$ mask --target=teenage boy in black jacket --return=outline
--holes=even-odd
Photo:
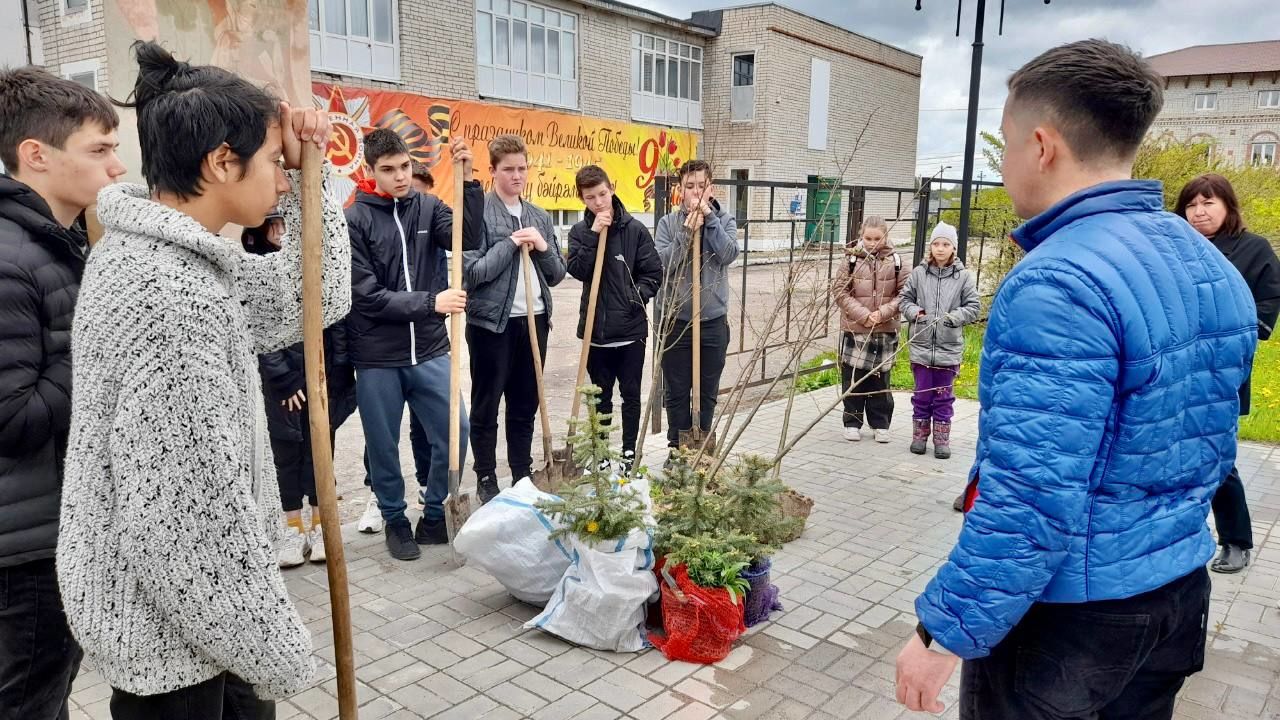
[[[505,423],[508,460],[514,482],[531,474],[534,423],[539,403],[529,332],[537,332],[542,363],[545,359],[552,306],[552,287],[562,282],[566,269],[550,214],[522,198],[528,175],[527,147],[520,136],[507,134],[496,137],[489,143],[490,169],[494,187],[484,200],[488,243],[482,251],[465,253],[464,271],[469,297],[466,335],[471,357],[471,437],[478,498],[485,504],[500,492],[495,469],[499,403],[505,399]],[[533,307],[527,307],[522,256],[526,246],[531,254]]]
[[[405,516],[404,483],[399,457],[399,436],[405,403],[412,405],[432,446],[445,449],[449,436],[449,340],[444,321],[445,315],[466,310],[466,293],[439,282],[436,248],[451,249],[453,213],[433,195],[422,195],[412,188],[412,162],[403,139],[388,129],[378,129],[365,137],[365,159],[373,177],[361,184],[355,201],[346,212],[352,243],[352,310],[348,320],[349,356],[357,372],[357,398],[368,451],[372,486],[384,519],[388,550],[395,559],[412,560],[421,556],[417,545],[447,543],[442,504],[447,492],[448,453],[433,452],[423,515],[414,532]],[[481,248],[484,236],[483,195],[480,184],[472,179],[472,155],[461,138],[452,144],[453,157],[466,183],[463,217],[463,245],[466,250]],[[469,426],[464,408],[461,414],[461,452],[465,454]]]
[[[586,208],[583,220],[574,225],[569,234],[568,274],[584,282],[577,336],[583,337],[600,230],[608,228],[603,269],[592,336],[587,368],[592,382],[602,389],[598,409],[601,414],[612,413],[613,386],[618,383],[622,400],[622,446],[625,465],[629,466],[634,454],[641,412],[641,385],[648,331],[647,303],[656,295],[663,279],[663,267],[649,231],[629,214],[614,194],[612,182],[599,166],[587,165],[576,174],[576,186]]]
[[[47,720],[68,716],[67,701],[83,655],[67,624],[55,572],[63,467],[71,416],[71,323],[89,247],[80,217],[102,189],[127,171],[116,155],[118,115],[104,97],[78,84],[33,68],[0,71],[0,159],[9,174],[0,176],[0,362],[0,718]]]

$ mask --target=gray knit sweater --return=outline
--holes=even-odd
[[[245,680],[264,698],[283,697],[307,687],[314,674],[311,638],[289,597],[272,548],[281,524],[279,500],[262,411],[256,355],[293,344],[301,338],[301,251],[292,233],[301,226],[299,199],[294,193],[280,199],[289,233],[281,252],[264,256],[246,255],[237,241],[209,233],[191,217],[149,200],[145,187],[121,184],[105,188],[98,197],[98,214],[107,232],[88,260],[72,332],[74,393],[57,554],[59,581],[72,633],[111,686],[138,695],[158,694],[194,685],[229,670]],[[324,207],[324,324],[342,319],[350,305],[350,247],[343,210],[326,195]]]

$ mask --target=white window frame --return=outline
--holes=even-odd
[[[478,92],[479,96],[512,100],[559,108],[578,109],[580,100],[582,15],[555,6],[524,0],[475,0],[473,14]],[[535,39],[539,34],[543,38],[541,64],[534,51]],[[523,27],[523,58],[518,52],[517,24]],[[557,40],[558,52],[553,56],[549,49],[553,32]],[[506,39],[505,49],[499,43],[504,31]]]
[[[1218,92],[1207,92],[1205,93],[1196,93],[1193,99],[1193,109],[1198,112],[1213,111],[1217,109]],[[1202,104],[1201,99],[1203,98],[1208,99],[1208,102]]]
[[[704,48],[689,42],[647,32],[633,31],[631,49],[632,118],[639,121],[659,123],[680,127],[702,128],[702,104],[705,93],[706,54]],[[676,84],[674,95],[669,86],[674,76]],[[660,64],[663,70],[662,78],[658,77],[657,69]]]
[[[69,0],[55,0],[58,8],[59,21],[61,26],[71,26],[92,21],[92,0],[85,0],[85,6],[81,9],[73,10],[68,7]]]
[[[1275,166],[1276,162],[1277,148],[1279,144],[1275,138],[1267,139],[1256,139],[1252,141],[1249,146],[1249,164],[1252,166]]]
[[[399,0],[390,0],[390,42],[375,39],[375,5],[378,0],[308,0],[311,69],[323,73],[395,82],[399,82],[401,68],[399,34]],[[344,33],[331,32],[327,25],[327,5],[332,2],[342,2],[346,10]],[[366,11],[366,29],[368,36],[352,35],[352,5],[364,3]],[[344,50],[346,54],[346,64],[325,62],[327,56],[341,54]],[[367,55],[367,69],[352,66],[353,55],[358,61]],[[377,71],[377,57],[384,58],[383,65],[391,68],[386,71]],[[310,24],[312,10],[317,11],[317,28],[312,28]]]
[[[728,186],[726,208],[738,223],[740,229],[743,222],[750,219],[750,186]],[[729,179],[736,180],[751,181],[751,168],[743,167],[730,167],[729,172]],[[736,173],[744,173],[746,177],[738,178],[734,177]]]
[[[1280,89],[1274,89],[1272,90],[1260,90],[1258,94],[1258,108],[1265,109],[1280,109]]]
[[[75,62],[63,63],[60,68],[61,77],[70,80],[74,80],[76,76],[84,75],[92,72],[94,77],[94,84],[92,89],[96,92],[100,92],[100,72],[101,64],[99,60],[95,59],[77,61]]]
[[[738,123],[754,122],[755,94],[759,55],[755,50],[749,50],[730,53],[729,66],[730,88],[730,121]],[[752,56],[752,81],[750,85],[736,85],[737,76],[736,67],[738,58]]]

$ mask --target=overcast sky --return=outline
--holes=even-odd
[[[1101,37],[1121,42],[1149,55],[1194,45],[1280,39],[1280,2],[1261,0],[1054,0],[1047,6],[1040,0],[1006,0],[1004,36],[997,36],[1000,0],[988,0],[978,128],[997,132],[1006,91],[1004,82],[1012,71],[1047,48],[1078,39]],[[922,0],[923,11],[915,12],[915,0],[787,0],[781,4],[924,56],[917,158],[918,174],[934,174],[942,164],[955,166],[946,175],[959,178],[963,160],[968,90],[976,0],[965,0],[960,37],[955,36],[957,0]],[[688,18],[691,10],[740,5],[749,1],[693,0],[693,4],[664,0],[641,0],[635,3],[675,17]],[[980,157],[977,170],[986,170]]]

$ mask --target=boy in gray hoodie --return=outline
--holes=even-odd
[[[736,221],[712,196],[712,169],[705,160],[689,160],[679,170],[681,206],[657,222],[655,243],[664,267],[664,280],[657,303],[659,327],[664,331],[662,362],[668,446],[678,447],[679,432],[692,429],[691,393],[692,383],[692,239],[695,231],[701,229],[701,389],[699,427],[705,431],[710,430],[715,411],[721,374],[723,370],[729,342],[728,309],[728,269],[738,256]]]

